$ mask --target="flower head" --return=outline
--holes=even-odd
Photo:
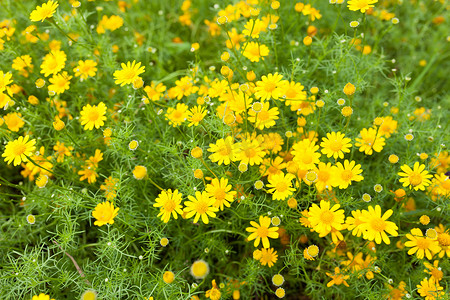
[[[248,237],[248,241],[255,240],[253,245],[257,248],[262,240],[263,248],[270,248],[270,243],[268,238],[272,238],[275,239],[279,237],[278,231],[278,227],[270,227],[271,223],[271,219],[268,217],[260,216],[259,220],[259,224],[253,221],[249,223],[254,227],[247,227],[246,230],[247,232],[251,232],[250,236]]]
[[[84,130],[91,130],[95,127],[97,129],[104,125],[104,121],[106,120],[106,115],[105,117],[107,107],[106,106],[103,102],[101,102],[97,105],[92,106],[89,104],[87,104],[80,113],[81,115],[80,119],[81,125],[84,125]]]
[[[30,16],[30,20],[34,22],[40,21],[42,22],[46,19],[52,17],[55,12],[57,7],[59,5],[57,1],[50,0],[46,3],[42,4],[42,6],[37,6],[36,9],[31,12]]]
[[[121,64],[122,70],[116,70],[113,75],[115,80],[115,84],[123,86],[126,84],[132,84],[139,76],[141,74],[145,72],[145,66],[141,67],[141,63],[139,62],[138,61],[137,65],[135,60],[132,61],[134,62],[127,62],[127,64],[123,63]]]
[[[210,196],[207,192],[203,191],[203,192],[195,191],[195,197],[189,195],[188,198],[191,201],[187,201],[183,204],[185,204],[184,212],[186,212],[186,218],[190,218],[194,215],[194,223],[197,223],[201,216],[201,218],[204,224],[208,224],[209,220],[208,216],[212,218],[216,218],[216,212],[220,209],[213,206],[216,200]]]
[[[365,13],[366,11],[367,10],[375,6],[371,4],[373,4],[378,2],[378,0],[351,0],[347,2],[349,10],[354,11],[358,11],[359,9],[361,13]]]
[[[92,215],[96,220],[93,225],[102,226],[106,224],[112,224],[114,223],[114,219],[118,214],[119,208],[114,208],[114,205],[108,201],[102,203],[100,203],[96,206],[94,212],[93,210]]]
[[[35,145],[36,141],[35,139],[30,140],[28,135],[24,137],[21,136],[17,139],[13,141],[9,141],[5,147],[5,150],[1,157],[5,157],[4,161],[10,164],[12,161],[14,166],[18,165],[22,162],[27,162],[28,160],[27,156],[33,156],[33,151],[37,148],[33,145]]]
[[[177,191],[179,190],[173,190],[169,189],[167,190],[163,190],[155,200],[157,202],[152,206],[156,207],[160,207],[160,212],[158,215],[164,223],[167,223],[172,215],[175,219],[179,218],[177,214],[182,215],[182,207],[181,202],[182,198],[182,194]]]
[[[371,241],[375,240],[376,244],[380,244],[383,240],[386,244],[390,244],[390,240],[386,233],[386,232],[393,236],[398,236],[398,229],[397,225],[393,222],[386,220],[391,216],[393,212],[392,210],[387,210],[382,216],[381,207],[377,204],[374,209],[372,206],[368,206],[368,211],[364,210],[363,209],[362,214],[359,220],[362,224],[358,225],[363,232],[363,238]]]
[[[407,164],[401,166],[401,170],[404,171],[397,174],[403,177],[399,180],[403,185],[404,187],[408,187],[412,188],[417,191],[418,190],[425,190],[425,187],[431,184],[431,181],[429,180],[432,176],[429,172],[425,170],[425,165],[418,163],[420,162],[415,162],[412,170]]]

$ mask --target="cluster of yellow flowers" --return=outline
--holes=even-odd
[[[121,90],[140,99],[135,111],[147,110],[152,117],[151,126],[165,129],[153,143],[169,143],[162,136],[168,133],[206,137],[191,141],[179,154],[195,168],[186,177],[196,181],[181,188],[159,179],[152,162],[144,161],[152,150],[146,135],[130,140],[128,133],[119,136],[116,126],[130,123],[130,117],[120,115],[124,101],[117,104],[93,96],[94,88],[89,88],[78,103],[61,100],[73,90],[75,79],[85,83],[105,75],[105,62],[99,58],[103,49],[93,47],[93,56],[74,60],[71,53],[57,40],[50,41],[39,66],[29,54],[19,55],[12,60],[13,73],[0,70],[0,108],[9,112],[0,118],[0,126],[8,132],[2,156],[7,165],[22,166],[21,175],[43,190],[50,183],[58,184],[60,168],[76,176],[77,183],[101,193],[106,201],[98,201],[88,209],[96,227],[122,224],[126,209],[120,199],[123,179],[114,172],[111,160],[120,143],[126,142],[127,163],[119,166],[139,190],[148,183],[159,191],[151,196],[150,217],[167,227],[179,220],[210,228],[225,220],[230,212],[238,215],[235,209],[249,202],[258,207],[251,218],[243,218],[250,226],[240,225],[239,230],[226,232],[236,235],[243,243],[252,241],[251,262],[262,268],[273,268],[288,246],[300,248],[301,260],[320,261],[316,270],[329,280],[327,287],[343,285],[349,287],[349,277],[373,279],[379,272],[376,247],[390,245],[393,239],[397,249],[420,260],[450,257],[450,235],[448,226],[437,215],[433,220],[438,226],[430,225],[430,217],[425,213],[417,220],[408,220],[396,211],[416,209],[413,194],[427,195],[434,206],[450,198],[450,153],[442,150],[418,154],[420,161],[410,159],[399,166],[400,156],[387,152],[399,142],[399,131],[406,129],[397,106],[381,112],[363,124],[355,117],[362,88],[356,78],[335,79],[334,102],[330,101],[329,91],[305,76],[297,76],[302,60],[292,60],[292,72],[279,67],[276,39],[282,19],[283,2],[249,0],[227,5],[212,18],[202,23],[209,35],[221,41],[220,68],[213,66],[206,70],[198,61],[203,45],[200,41],[189,44],[195,58],[195,65],[171,84],[163,80],[146,81],[150,72],[143,58],[124,58],[119,68],[112,69],[105,81],[116,85],[108,91],[112,95]],[[24,110],[11,111],[26,94],[26,104],[34,108],[46,103],[53,154],[45,153],[46,139],[36,137]],[[298,17],[309,25],[300,39],[310,55],[319,31],[313,24],[323,18],[320,10],[307,3],[297,2],[291,8]],[[444,296],[443,272],[436,259],[433,264],[424,261],[425,272],[429,275],[417,285],[417,292],[428,300]],[[72,45],[79,42],[79,34],[66,34],[53,18],[59,6],[58,1],[49,0],[31,12],[29,19],[33,22],[47,21],[66,36]],[[378,0],[351,0],[346,2],[349,10],[394,23],[395,15],[386,10],[373,10]],[[218,300],[226,293],[239,300],[241,286],[248,283],[234,279],[226,285],[212,279],[211,288],[203,293],[206,298]],[[371,205],[372,195],[361,186],[372,185],[374,171],[367,168],[372,160],[390,166],[393,175],[385,181],[378,181],[373,187],[374,193],[387,195]],[[99,13],[96,34],[104,36],[122,28],[126,19],[118,15],[103,15]],[[344,40],[347,52],[357,50],[360,57],[373,53],[364,36],[356,38]],[[177,20],[183,26],[194,27],[193,17],[197,12],[190,0],[184,0]],[[20,35],[31,44],[49,40],[48,32],[39,32],[38,25],[29,25]],[[211,273],[207,261],[198,258],[189,269],[195,279],[203,280]],[[430,120],[431,110],[421,107],[411,112],[406,120],[415,124]],[[28,79],[38,90],[47,85],[48,98],[44,101],[18,85]],[[277,298],[285,298],[284,278],[280,271],[271,278]],[[15,31],[13,23],[1,21],[0,50]],[[396,288],[389,284],[389,299],[400,299],[407,294],[403,280]],[[167,286],[177,281],[178,274],[168,270],[161,274]],[[81,299],[96,299],[97,292],[88,289]],[[133,5],[119,0],[118,9],[124,13]],[[412,129],[400,142],[409,143],[415,138]],[[78,147],[81,139],[92,141],[91,148]],[[145,35],[135,32],[136,45],[141,45]],[[50,295],[38,294],[32,300],[50,300]],[[170,247],[168,238],[161,238],[160,247]],[[26,219],[31,226],[37,219],[30,213]],[[81,6],[79,1],[70,1],[73,10]],[[271,58],[276,62],[277,68],[266,65]],[[350,27],[357,28],[360,20],[350,22]],[[110,53],[116,53],[119,48],[115,44]],[[299,232],[309,232],[309,235],[294,236]],[[333,0],[330,4],[343,4],[341,0]],[[393,207],[386,209],[388,197]],[[179,38],[173,38],[174,43],[184,42]],[[322,263],[326,257],[334,263]],[[382,154],[390,157],[381,161]],[[190,299],[201,299],[196,294]]]

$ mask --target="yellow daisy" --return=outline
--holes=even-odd
[[[235,144],[232,136],[229,136],[224,139],[217,140],[215,144],[209,144],[209,149],[208,147],[207,151],[214,153],[209,156],[209,159],[213,162],[217,162],[220,166],[222,163],[228,166],[232,160],[233,162],[236,158],[236,153],[238,144]]]
[[[340,161],[336,164],[337,170],[336,174],[337,186],[341,189],[345,189],[353,182],[351,181],[355,181],[359,182],[365,178],[361,175],[362,171],[360,163],[356,165],[355,161],[351,161],[345,160],[343,165]]]
[[[330,132],[332,133],[327,133],[327,137],[322,138],[322,141],[320,145],[322,147],[321,152],[329,157],[333,157],[335,159],[339,158],[342,159],[344,158],[344,153],[349,153],[352,146],[350,138],[345,137],[345,134],[338,132]]]
[[[261,251],[261,257],[259,260],[260,262],[263,266],[268,265],[268,267],[272,267],[277,260],[278,258],[277,251],[273,251],[275,250],[272,248],[262,248]]]
[[[108,201],[102,203],[100,203],[96,206],[94,212],[93,210],[92,215],[96,220],[93,225],[102,226],[106,224],[112,224],[114,223],[114,219],[118,214],[119,208],[114,208],[114,205]]]
[[[160,217],[161,215],[161,219],[165,224],[170,220],[171,214],[175,220],[179,217],[177,214],[181,215],[183,214],[181,202],[182,198],[182,194],[177,191],[179,190],[173,190],[169,189],[167,190],[163,190],[158,196],[155,200],[157,202],[152,205],[155,207],[160,207],[160,213],[156,216]]]
[[[255,127],[261,130],[265,128],[269,128],[275,125],[277,123],[274,121],[278,119],[279,112],[277,107],[274,107],[269,109],[269,101],[264,101],[262,107],[261,111],[256,112],[252,109],[249,110],[248,115],[248,120],[253,123],[255,123]]]
[[[372,206],[368,206],[368,211],[364,210],[363,209],[362,214],[359,219],[363,224],[358,225],[363,232],[363,238],[371,241],[375,240],[376,244],[380,244],[383,240],[386,244],[390,244],[390,240],[386,233],[386,232],[393,236],[398,236],[398,229],[397,225],[393,222],[386,220],[391,216],[393,212],[391,209],[387,210],[382,216],[380,205],[376,205],[374,209]]]
[[[437,240],[431,239],[423,235],[423,231],[418,228],[412,228],[411,233],[405,234],[409,241],[405,242],[405,246],[412,248],[408,252],[409,255],[416,253],[417,258],[422,259],[426,256],[430,261],[434,254],[438,253],[441,249]]]
[[[272,200],[284,200],[288,197],[291,196],[296,189],[292,187],[292,181],[295,177],[294,175],[289,173],[285,174],[283,172],[273,175],[268,179],[269,183],[267,185],[269,193],[272,193]]]
[[[349,0],[347,4],[349,5],[347,7],[350,9],[348,10],[355,11],[360,10],[361,13],[364,13],[375,5],[371,5],[378,2],[378,0]]]
[[[191,201],[187,201],[183,204],[185,205],[184,212],[186,212],[186,218],[190,218],[195,215],[194,220],[196,224],[201,216],[203,223],[208,224],[209,220],[208,216],[212,218],[217,217],[215,212],[219,211],[219,208],[213,206],[216,201],[214,198],[210,197],[210,195],[205,191],[201,192],[197,191],[195,193],[195,197],[189,195],[188,198]]]
[[[37,148],[33,145],[35,145],[36,141],[35,139],[29,140],[29,136],[27,135],[24,137],[20,136],[19,138],[13,141],[9,141],[5,147],[5,150],[1,157],[5,157],[4,161],[9,165],[12,161],[14,166],[21,164],[21,162],[27,162],[28,160],[27,156],[33,156],[33,151]]]
[[[425,165],[418,163],[420,162],[415,162],[412,170],[407,164],[400,167],[403,172],[399,172],[398,175],[404,177],[398,180],[403,184],[404,187],[408,187],[412,188],[417,191],[418,190],[425,190],[425,187],[431,184],[430,178],[433,176],[429,174],[429,172],[425,170]]]
[[[40,21],[42,22],[46,19],[52,17],[55,12],[57,7],[59,5],[57,1],[50,0],[46,3],[42,4],[42,6],[37,6],[36,9],[31,12],[30,16],[30,20],[34,22]]]
[[[89,104],[83,107],[82,111],[80,112],[81,116],[80,119],[81,125],[84,125],[84,130],[91,130],[95,127],[97,129],[104,125],[104,121],[106,120],[106,116],[105,116],[107,108],[105,104],[102,102],[100,102],[97,107],[96,105],[92,106]]]
[[[278,231],[278,227],[270,227],[271,223],[271,218],[269,217],[259,216],[259,224],[253,221],[249,223],[254,227],[247,227],[246,230],[247,232],[251,232],[250,236],[246,239],[249,241],[254,240],[254,246],[257,248],[261,241],[264,248],[269,248],[270,246],[269,238],[275,239],[279,237]]]
[[[215,207],[220,208],[220,210],[224,210],[224,204],[226,207],[230,207],[230,203],[233,202],[235,196],[237,192],[235,191],[231,191],[233,185],[228,185],[228,179],[224,178],[219,179],[215,177],[211,182],[211,183],[206,186],[206,191],[215,201],[213,205]]]
[[[141,63],[139,62],[138,61],[137,65],[135,60],[132,61],[134,62],[127,62],[127,64],[123,63],[121,64],[122,70],[116,70],[113,75],[115,80],[115,84],[122,86],[126,84],[132,84],[135,80],[139,78],[139,75],[145,72],[145,66],[141,67]]]
[[[330,208],[330,201],[320,200],[320,207],[314,203],[309,209],[309,215],[308,220],[312,228],[322,237],[328,234],[333,228],[337,230],[341,230],[345,227],[343,225],[345,216],[344,215],[344,210],[338,210],[340,206],[339,204],[335,204]]]
[[[281,97],[283,93],[282,87],[284,83],[282,80],[283,76],[280,74],[276,73],[274,74],[270,74],[262,76],[261,81],[256,82],[255,94],[256,98],[262,100],[277,99]]]

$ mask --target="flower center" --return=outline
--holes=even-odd
[[[256,153],[255,149],[251,148],[250,149],[246,149],[245,151],[245,155],[250,158],[255,156],[256,154]]]
[[[199,201],[197,205],[196,210],[198,214],[203,214],[207,212],[209,207],[207,203],[208,202],[203,201]]]
[[[423,238],[419,238],[416,243],[418,248],[421,249],[426,250],[428,249],[430,245],[430,241],[427,239]]]
[[[329,146],[331,150],[333,150],[335,152],[340,151],[342,147],[342,143],[340,141],[336,140],[335,140],[331,142]]]
[[[279,192],[283,192],[287,190],[288,189],[288,185],[284,182],[280,182],[276,184],[276,190]]]
[[[321,213],[320,218],[321,221],[326,224],[332,224],[334,220],[334,214],[330,211],[325,211]]]
[[[271,92],[276,88],[276,84],[272,82],[266,82],[265,87],[265,91],[267,92]]]
[[[440,245],[443,246],[450,246],[450,235],[446,233],[443,233],[439,234],[439,235],[437,239]]]
[[[23,144],[16,144],[13,149],[13,152],[15,156],[19,156],[23,154],[26,150],[26,146]]]
[[[226,194],[224,190],[220,188],[218,188],[214,193],[214,198],[215,196],[216,200],[223,200],[225,198]]]
[[[345,181],[350,181],[352,179],[353,175],[352,171],[350,170],[344,170],[341,175],[341,178]]]
[[[265,121],[269,119],[270,117],[270,115],[268,111],[262,111],[258,113],[258,119],[262,121]]]
[[[329,172],[325,171],[319,171],[318,176],[318,180],[323,182],[327,182],[329,180],[330,176]]]
[[[372,228],[373,229],[378,232],[383,232],[385,230],[386,226],[386,224],[384,220],[380,218],[373,218],[370,224]]]
[[[99,115],[98,111],[94,109],[95,110],[91,110],[88,115],[88,119],[91,121],[97,121],[99,117]]]
[[[304,153],[303,156],[302,160],[304,164],[311,164],[313,160],[313,158],[311,154],[309,153]]]
[[[263,238],[267,237],[269,232],[268,233],[268,229],[269,228],[265,227],[262,226],[257,229],[257,235],[261,238]]]
[[[176,207],[176,203],[172,200],[168,200],[164,205],[164,209],[168,212],[170,213],[170,212],[174,211],[175,207]]]
[[[228,156],[229,155],[231,151],[231,147],[224,145],[219,151],[220,155],[224,156]]]
[[[422,182],[422,176],[417,172],[412,172],[409,176],[409,180],[411,185],[416,186],[421,184]]]

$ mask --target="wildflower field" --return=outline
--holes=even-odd
[[[0,299],[52,300],[69,299],[215,300],[222,299],[450,299],[450,127],[450,2],[443,0],[231,0],[218,1],[198,0],[65,0],[0,0]]]

